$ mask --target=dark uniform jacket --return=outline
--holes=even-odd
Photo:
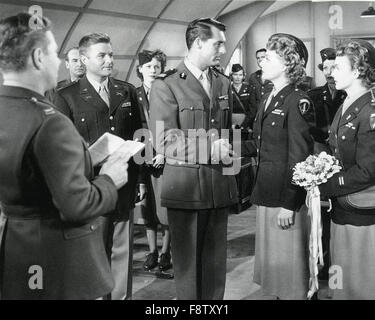
[[[337,111],[342,104],[346,97],[345,91],[337,90],[335,96],[333,100],[327,83],[323,86],[317,87],[307,92],[314,105],[316,116],[316,128],[312,131],[313,135],[315,141],[326,144],[328,137],[328,132],[331,124]]]
[[[258,165],[257,167],[255,184],[251,198],[252,203],[268,207],[280,207],[294,211],[298,210],[305,200],[305,193],[303,188],[296,186],[292,184],[292,170],[296,163],[303,161],[313,152],[313,140],[310,134],[310,127],[314,125],[314,112],[312,104],[306,94],[298,89],[295,89],[294,85],[288,85],[281,90],[271,101],[266,111],[263,110],[268,97],[266,95],[262,101],[254,123],[254,135]]]
[[[103,241],[101,216],[115,209],[117,198],[117,190],[111,179],[105,175],[94,177],[90,156],[84,142],[68,118],[57,112],[43,96],[23,88],[2,86],[0,91],[0,200],[7,222],[2,243],[1,271],[2,299],[92,299],[108,294],[114,286]],[[42,290],[30,290],[29,279],[34,275],[35,271],[28,272],[31,266],[40,266],[42,273]]]
[[[62,80],[58,82],[56,87],[47,91],[45,94],[45,97],[51,102],[53,102],[55,98],[56,92],[62,88],[66,87],[67,86],[72,83],[72,81],[67,79],[66,80]]]
[[[243,129],[252,128],[253,124],[256,114],[257,110],[257,106],[251,101],[252,91],[250,85],[246,83],[243,83],[239,91],[237,93],[236,88],[232,87],[233,101],[233,113],[245,113],[246,117],[242,125]]]
[[[133,140],[133,135],[136,130],[141,128],[141,123],[135,88],[129,83],[115,79],[109,78],[108,88],[109,88],[110,109],[101,98],[85,75],[82,79],[63,88],[58,91],[55,97],[54,103],[56,108],[71,119],[79,132],[89,145],[93,143],[102,135],[106,132],[114,134],[126,140]],[[126,219],[129,214],[129,209],[134,208],[136,184],[138,180],[139,167],[130,159],[128,170],[128,182],[124,187],[119,190],[119,203],[118,212],[119,216]]]
[[[231,85],[229,79],[211,69],[211,99],[206,93],[201,84],[182,62],[174,72],[163,79],[156,79],[151,87],[150,108],[151,126],[156,142],[155,146],[158,152],[165,155],[168,159],[163,172],[163,182],[161,198],[162,205],[168,208],[187,209],[195,210],[228,207],[238,202],[236,182],[234,175],[223,175],[223,166],[219,164],[210,164],[210,143],[208,142],[206,148],[199,146],[198,139],[188,138],[188,129],[202,129],[206,130],[213,129],[231,129],[232,98]],[[156,121],[164,121],[164,131],[156,132]]]
[[[257,70],[257,71],[253,73],[249,76],[249,80],[248,82],[250,86],[251,90],[251,100],[252,104],[257,106],[258,110],[259,106],[261,100],[264,95],[269,93],[273,90],[273,85],[271,81],[267,80],[266,79],[263,83],[262,80],[262,72],[261,70]]]
[[[357,99],[345,112],[341,117],[342,107],[338,110],[331,126],[329,138],[329,144],[333,154],[340,162],[343,169],[332,177],[328,182],[320,186],[320,191],[324,195],[332,198],[334,207],[332,218],[334,222],[338,224],[367,225],[375,224],[375,210],[370,214],[359,214],[355,212],[350,212],[345,210],[335,201],[335,197],[350,194],[364,189],[375,184],[375,105],[372,101],[371,93],[366,93]]]

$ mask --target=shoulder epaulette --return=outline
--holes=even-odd
[[[156,78],[156,79],[160,79],[163,80],[169,76],[177,72],[177,69],[173,68],[174,69],[170,69],[161,74],[159,74]]]
[[[56,113],[56,111],[53,107],[49,102],[46,102],[42,100],[40,100],[35,97],[33,97],[29,98],[29,102],[30,101],[36,105],[37,105],[42,108],[43,113],[46,115],[51,115]]]
[[[126,81],[113,78],[112,79],[113,83],[115,88],[117,88],[118,85],[127,86],[134,89],[135,91],[136,87],[134,85]]]
[[[370,89],[371,97],[371,101],[370,103],[371,107],[375,107],[375,87],[374,87]]]
[[[74,82],[70,82],[65,85],[60,87],[56,87],[56,91],[58,92],[70,87],[78,83],[80,81],[72,81]]]

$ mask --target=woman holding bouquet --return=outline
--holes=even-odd
[[[249,146],[250,151],[256,147],[258,164],[254,189],[251,198],[251,202],[257,205],[257,222],[254,282],[262,286],[263,294],[275,296],[280,299],[306,299],[308,288],[309,273],[308,262],[308,228],[307,211],[304,203],[306,194],[302,188],[292,184],[292,169],[296,163],[305,160],[307,156],[313,152],[313,141],[309,132],[311,126],[314,122],[314,112],[312,104],[306,94],[295,87],[296,83],[304,78],[308,56],[307,49],[301,40],[289,34],[275,34],[268,39],[266,57],[261,64],[264,79],[272,81],[274,88],[272,92],[262,100],[254,124],[254,131],[255,143]]]
[[[331,258],[333,268],[329,277],[336,277],[337,289],[333,287],[333,299],[375,299],[375,210],[357,211],[344,208],[336,198],[357,192],[375,184],[375,104],[374,93],[369,90],[375,81],[375,48],[365,40],[352,40],[346,45],[338,49],[333,76],[338,90],[345,90],[348,96],[334,118],[331,128],[329,139],[329,143],[334,156],[339,160],[342,167],[341,172],[337,173],[324,184],[319,186],[320,193],[332,199],[333,208],[331,230]]]

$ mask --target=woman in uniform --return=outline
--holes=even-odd
[[[308,288],[309,273],[308,262],[308,235],[307,212],[306,207],[302,206],[306,195],[303,189],[292,184],[292,169],[295,164],[306,159],[313,151],[313,141],[310,134],[310,127],[313,122],[314,114],[313,108],[307,95],[295,87],[296,83],[305,77],[305,68],[308,57],[307,49],[301,40],[289,34],[275,34],[268,39],[266,57],[261,64],[264,79],[271,80],[274,86],[273,91],[262,99],[254,124],[254,134],[258,165],[256,175],[255,184],[251,199],[252,203],[257,205],[257,221],[254,282],[262,286],[263,294],[281,299],[306,299]]]
[[[337,197],[357,192],[375,184],[375,102],[374,93],[370,89],[375,80],[375,48],[365,40],[351,40],[348,44],[338,49],[333,74],[337,90],[346,90],[347,97],[335,116],[330,130],[329,143],[333,154],[340,162],[343,169],[320,187],[320,193],[331,198],[333,206],[331,230],[331,251],[332,269],[330,277],[336,277],[340,284],[337,288],[332,288],[333,299],[375,299],[375,252],[374,248],[375,238],[375,210],[352,210],[344,207],[337,201]]]
[[[166,208],[161,207],[160,199],[161,191],[162,175],[164,164],[164,156],[160,154],[155,154],[151,143],[146,146],[152,149],[149,153],[154,155],[147,165],[146,175],[145,180],[147,181],[146,186],[147,192],[146,197],[141,204],[141,223],[145,225],[150,252],[147,256],[143,266],[145,270],[151,270],[157,266],[159,257],[157,245],[157,226],[161,223],[163,230],[163,241],[159,264],[159,268],[162,272],[171,268],[170,239]],[[163,72],[166,64],[166,56],[162,51],[158,50],[152,51],[144,50],[138,54],[139,64],[137,68],[137,75],[142,81],[142,85],[136,89],[143,128],[149,129],[149,97],[151,85],[155,78]]]

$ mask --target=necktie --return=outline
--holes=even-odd
[[[202,73],[199,79],[205,91],[210,98],[210,93],[211,85],[207,74],[207,70],[203,72]]]
[[[274,94],[274,90],[272,90],[269,96],[265,105],[265,107],[264,111],[266,111],[271,102],[272,98],[273,100]]]
[[[99,89],[99,94],[102,99],[107,105],[109,108],[110,104],[107,90],[104,84],[101,84],[100,88]]]

